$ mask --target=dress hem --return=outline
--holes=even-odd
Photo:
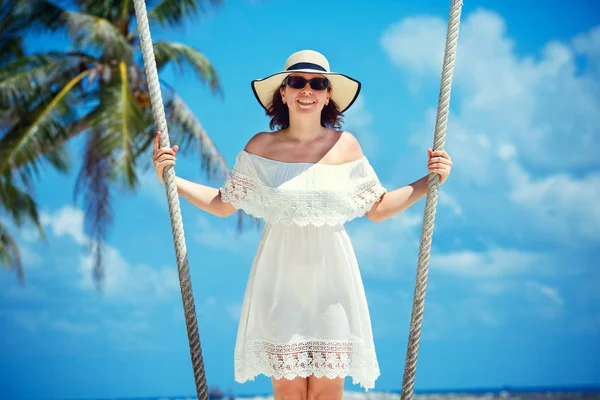
[[[275,343],[263,340],[256,340],[246,343],[243,349],[235,350],[235,379],[239,384],[253,379],[260,374],[277,379],[285,378],[290,380],[299,377],[305,378],[313,375],[319,378],[326,377],[330,379],[351,377],[354,385],[358,384],[366,390],[373,389],[375,381],[380,375],[379,367],[374,349],[365,349],[362,343],[316,339],[296,341],[289,343]]]

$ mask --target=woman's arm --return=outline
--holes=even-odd
[[[375,203],[371,209],[365,214],[367,218],[375,222],[380,222],[393,216],[409,208],[419,200],[427,193],[428,185],[428,176],[426,176],[406,186],[394,190],[384,194],[379,202]]]
[[[409,208],[427,194],[428,186],[428,175],[406,186],[394,190],[384,194],[379,202],[375,204],[366,214],[367,218],[375,222],[380,222],[397,214]],[[447,152],[442,150],[434,151],[428,148],[428,172],[438,173],[440,177],[440,184],[444,183],[450,174],[452,162]]]
[[[214,215],[221,217],[228,217],[237,211],[237,209],[229,203],[223,202],[221,196],[219,189],[192,182],[176,176],[177,190],[179,195],[195,206]]]

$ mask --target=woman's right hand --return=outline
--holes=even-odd
[[[155,170],[158,177],[161,183],[164,184],[164,178],[163,176],[165,168],[170,165],[175,165],[176,158],[175,155],[179,148],[176,144],[173,148],[160,148],[160,132],[158,132],[155,138],[154,143],[154,152],[152,158]]]

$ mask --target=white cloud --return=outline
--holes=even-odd
[[[463,214],[463,211],[456,198],[450,194],[446,191],[440,189],[438,196],[438,201],[440,206],[444,206],[450,208],[454,214],[454,215],[459,216]]]
[[[74,240],[78,245],[85,245],[88,243],[88,239],[84,232],[84,214],[81,210],[68,206],[64,206],[52,214],[45,212],[42,213],[40,218],[41,222],[44,226],[49,226],[54,236],[60,237],[64,236],[68,236]]]
[[[436,17],[424,16],[410,17],[388,27],[381,37],[380,43],[387,52],[389,57],[395,64],[404,68],[409,68],[413,70],[417,73],[421,72],[428,75],[433,71],[441,72],[441,64],[444,45],[445,41],[439,41],[440,37],[444,38],[446,33],[446,25],[442,20]]]
[[[490,278],[509,275],[529,273],[534,268],[543,263],[546,256],[530,252],[500,248],[493,248],[488,250],[479,252],[468,250],[442,254],[433,254],[431,257],[431,268],[439,272],[443,272],[458,276],[473,278],[481,277]]]
[[[175,266],[153,267],[141,264],[133,264],[126,260],[116,248],[106,245],[103,251],[103,265],[105,269],[105,274],[102,284],[103,293],[108,296],[119,300],[143,301],[172,298],[179,290],[178,274]],[[81,278],[79,283],[82,288],[96,291],[92,271],[94,263],[93,255],[87,249],[88,239],[84,233],[84,213],[80,210],[66,205],[54,212],[44,212],[41,218],[44,225],[49,226],[53,235],[60,237],[67,236],[81,247],[80,266]]]
[[[548,42],[538,55],[516,55],[514,42],[503,19],[497,14],[480,9],[469,14],[463,14],[453,84],[452,101],[446,146],[454,161],[452,183],[458,190],[457,203],[464,202],[462,193],[471,193],[474,187],[488,191],[486,207],[498,206],[502,211],[496,214],[485,213],[488,219],[513,217],[514,224],[531,235],[538,234],[557,242],[575,245],[582,241],[598,243],[600,236],[600,208],[595,204],[599,194],[600,159],[589,152],[600,145],[600,26],[583,33],[569,42]],[[412,87],[438,87],[442,66],[447,20],[429,16],[418,16],[405,19],[391,26],[382,34],[380,43],[393,64],[405,71]],[[430,130],[437,111],[432,107],[426,113],[420,131]],[[467,218],[484,214],[483,207],[469,207]],[[428,145],[417,132],[411,142],[422,148]],[[520,220],[525,214],[533,221],[527,224]],[[513,205],[506,204],[506,192]],[[484,193],[476,194],[483,199]]]
[[[536,292],[536,294],[541,294],[545,299],[550,301],[553,305],[561,306],[565,303],[559,292],[558,288],[551,287],[536,281],[528,281],[526,286]]]
[[[518,250],[499,248],[492,248],[488,250],[477,252],[468,250],[441,254],[432,255],[430,268],[434,274],[444,273],[462,279],[467,286],[473,289],[465,291],[456,299],[473,300],[469,307],[469,312],[478,316],[479,322],[489,326],[495,326],[503,324],[509,317],[503,309],[495,307],[496,302],[491,300],[500,296],[522,302],[523,307],[517,313],[526,317],[532,316],[553,320],[561,315],[564,302],[559,289],[528,278],[532,276],[538,278],[542,276],[553,275],[557,265],[550,253],[537,253]]]
[[[595,72],[591,70],[580,71],[576,64],[576,53],[584,53],[593,62],[598,62],[597,39],[600,27],[575,39],[574,44],[551,42],[545,46],[539,58],[517,56],[514,52],[514,44],[501,17],[494,13],[480,10],[465,16],[462,23],[453,82],[453,109],[461,109],[460,114],[451,117],[450,121],[459,120],[460,124],[466,126],[471,136],[484,131],[494,148],[500,147],[499,140],[514,142],[527,158],[527,162],[546,168],[559,168],[600,166],[600,161],[594,157],[581,157],[582,151],[600,144],[597,128],[600,124],[600,86]],[[409,72],[412,79],[439,85],[445,39],[446,20],[424,16],[405,19],[387,29],[382,36],[381,43],[392,61],[401,68]],[[454,141],[454,127],[449,134],[449,145]]]
[[[103,293],[119,301],[126,300],[136,302],[146,302],[150,300],[173,299],[180,289],[176,267],[164,267],[158,268],[140,264],[132,264],[125,260],[117,249],[107,246],[104,251],[103,262],[105,273],[102,284]],[[80,283],[83,288],[96,291],[92,276],[94,261],[93,255],[87,253],[81,257],[81,279]]]
[[[582,55],[589,59],[592,63],[591,67],[596,68],[596,72],[600,74],[600,26],[587,32],[576,36],[573,41],[573,47],[578,55]]]
[[[532,220],[550,235],[557,235],[563,243],[572,243],[576,246],[580,240],[591,240],[592,243],[600,241],[600,208],[598,201],[600,197],[600,172],[591,173],[581,178],[574,178],[565,173],[560,173],[541,178],[533,178],[516,165],[512,167],[513,185],[510,194],[510,199],[516,204],[530,211]]]
[[[357,255],[361,271],[366,274],[372,276],[384,277],[392,275],[396,275],[409,266],[414,268],[417,258],[417,254],[420,236],[420,228],[422,221],[422,216],[408,210],[380,223],[374,223],[365,219],[360,221],[352,222],[348,226],[348,232]]]
[[[14,324],[24,331],[35,334],[45,332],[49,330],[61,332],[68,334],[82,335],[96,332],[98,329],[98,325],[87,322],[75,320],[56,315],[56,313],[46,310],[34,311],[23,309],[12,309],[4,312]]]

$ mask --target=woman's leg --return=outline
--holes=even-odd
[[[308,379],[308,400],[342,400],[344,384],[344,378],[329,379],[327,378],[318,378],[314,376],[310,376]]]
[[[289,380],[285,378],[278,379],[272,378],[272,382],[274,395],[274,400],[307,400],[307,391],[308,387],[307,382],[307,378],[301,378],[299,377],[292,380]]]

